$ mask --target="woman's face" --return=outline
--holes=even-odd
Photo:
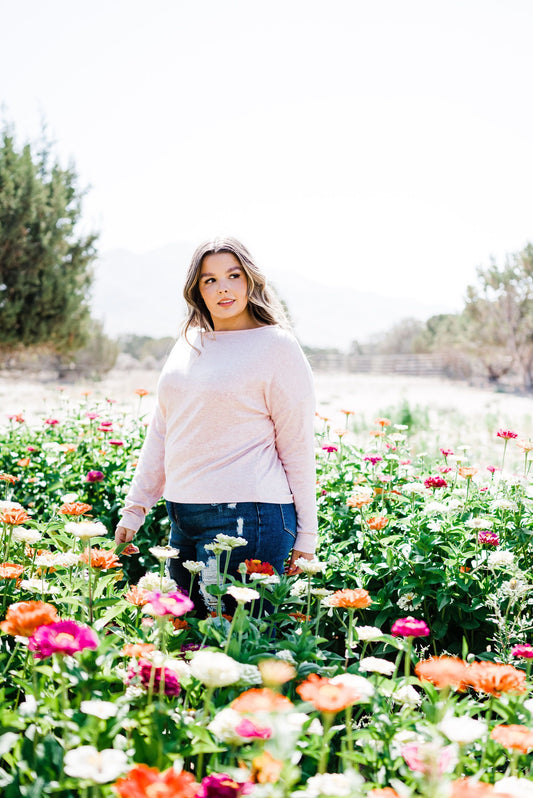
[[[254,319],[249,312],[247,292],[248,288],[246,275],[238,260],[232,253],[221,252],[207,255],[203,259],[199,280],[199,291],[212,318],[213,326],[216,331],[248,329],[257,325]]]

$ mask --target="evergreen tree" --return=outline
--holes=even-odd
[[[33,152],[29,143],[18,150],[11,129],[4,127],[0,141],[0,348],[4,350],[40,345],[60,354],[76,350],[85,344],[90,326],[89,290],[92,279],[91,264],[95,257],[95,234],[79,235],[76,229],[80,217],[82,192],[77,188],[77,176],[72,166],[64,169],[51,157],[50,145],[44,139],[39,152]]]

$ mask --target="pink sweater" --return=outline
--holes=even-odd
[[[241,502],[294,503],[297,516],[296,550],[313,554],[316,544],[317,522],[314,441],[314,387],[310,367],[293,334],[277,326],[266,326],[252,329],[199,334],[194,342],[198,352],[182,339],[175,344],[159,378],[157,402],[128,495],[120,524],[137,532],[150,508],[163,496],[170,501],[182,503],[228,503]]]

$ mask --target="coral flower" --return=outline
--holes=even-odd
[[[468,676],[468,666],[463,660],[455,657],[441,656],[419,661],[415,667],[415,673],[422,682],[426,681],[431,683],[438,689],[444,689],[450,687],[455,690],[463,691],[466,689]]]
[[[388,787],[383,788],[378,788],[371,790],[368,794],[367,798],[400,798],[399,794],[392,788]]]
[[[475,691],[488,693],[498,697],[503,693],[512,692],[526,692],[525,684],[526,676],[525,672],[514,667],[515,666],[489,662],[473,662],[468,667],[468,672],[467,683],[472,686]]]
[[[371,605],[372,601],[367,590],[359,588],[360,589],[343,589],[335,592],[328,598],[328,604],[331,606],[362,609]]]
[[[517,644],[511,651],[512,656],[530,659],[533,658],[533,646],[529,644]]]
[[[377,424],[383,428],[383,427],[388,426],[391,424],[391,420],[389,418],[383,417],[377,417],[379,418],[374,419],[374,423]]]
[[[515,432],[510,430],[501,429],[497,431],[496,436],[503,439],[507,440],[512,439],[518,437],[518,433]]]
[[[0,522],[7,525],[16,526],[21,525],[30,520],[30,516],[25,509],[17,507],[11,507],[0,510]]]
[[[92,509],[92,505],[81,502],[77,502],[65,503],[60,507],[58,512],[65,515],[72,516],[79,516],[83,515],[87,513]]]
[[[38,627],[58,622],[57,611],[53,605],[40,601],[27,601],[11,605],[8,609],[6,614],[6,618],[0,625],[3,632],[11,635],[25,637],[31,637]]]
[[[138,585],[133,585],[129,590],[124,596],[125,600],[134,605],[139,607],[143,606],[148,603],[149,599],[150,591],[139,587]]]
[[[424,637],[430,635],[430,630],[425,621],[419,620],[409,616],[401,619],[399,619],[393,623],[391,631],[392,636],[413,637]]]
[[[0,473],[0,481],[5,481],[10,483],[13,484],[18,481],[19,478],[17,477],[4,472]]]
[[[132,657],[136,658],[145,656],[155,650],[155,645],[150,643],[134,643],[132,644],[126,644],[123,646],[122,653],[126,656]]]
[[[352,705],[360,698],[360,694],[353,689],[339,683],[335,684],[328,678],[321,677],[316,674],[310,674],[308,678],[297,687],[296,690],[302,699],[313,704],[315,708],[323,712],[330,713],[335,713]]]
[[[274,569],[272,565],[267,562],[263,562],[258,559],[245,559],[246,571],[247,574],[258,573],[270,575],[274,575]]]
[[[135,394],[136,394],[141,397],[148,395],[148,390],[141,388],[139,388],[135,390]]]
[[[292,664],[281,659],[272,658],[263,660],[258,663],[258,667],[264,684],[268,686],[277,686],[283,684],[292,679],[296,676],[296,669]]]
[[[478,469],[474,467],[468,467],[464,466],[457,469],[459,475],[466,479],[470,479],[477,473]]]
[[[18,579],[22,574],[25,568],[21,565],[7,562],[0,564],[0,579]]]
[[[256,757],[252,761],[252,766],[251,777],[254,783],[264,784],[277,782],[281,774],[284,765],[283,761],[274,758],[266,749],[262,754]]]
[[[477,781],[473,779],[461,778],[452,782],[452,786],[450,798],[484,798],[495,795],[493,785],[483,782]],[[499,798],[511,798],[506,794],[502,794],[498,793]]]
[[[103,570],[119,567],[121,566],[120,560],[114,552],[96,548],[91,548],[90,553],[90,563],[91,567]],[[85,549],[79,560],[84,563],[89,564],[89,558],[88,549]]]
[[[372,493],[362,492],[357,492],[348,497],[346,504],[351,507],[360,508],[371,503],[373,498]]]
[[[122,798],[181,798],[195,798],[198,786],[195,781],[193,775],[185,771],[178,772],[173,767],[161,773],[156,769],[142,764],[136,766],[124,777],[118,779],[113,786],[114,791]]]
[[[96,649],[98,645],[98,637],[92,629],[80,625],[73,621],[66,620],[53,623],[39,627],[29,639],[28,647],[37,659],[48,657],[55,653],[72,655],[87,648]]]
[[[516,724],[506,725],[501,724],[495,727],[490,734],[491,738],[508,749],[516,750],[522,753],[526,754],[533,749],[533,731],[525,726]]]
[[[388,523],[389,519],[385,516],[372,516],[366,519],[366,523],[371,530],[380,531],[386,527]]]
[[[293,707],[293,703],[286,697],[277,693],[269,688],[252,688],[239,695],[230,704],[231,708],[238,712],[243,713],[269,712],[288,711]]]

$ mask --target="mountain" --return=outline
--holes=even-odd
[[[185,312],[185,305],[181,292],[189,262],[194,248],[194,244],[176,243],[140,255],[126,250],[113,250],[102,254],[96,263],[92,300],[93,317],[103,321],[105,332],[112,337],[126,332],[155,337],[176,336]],[[436,304],[427,304],[405,297],[392,297],[318,282],[291,271],[269,269],[268,277],[288,307],[299,339],[305,345],[319,347],[336,347],[345,351],[353,340],[366,341],[374,335],[390,328],[395,323],[407,317],[424,320],[437,313],[453,312],[451,308]]]

